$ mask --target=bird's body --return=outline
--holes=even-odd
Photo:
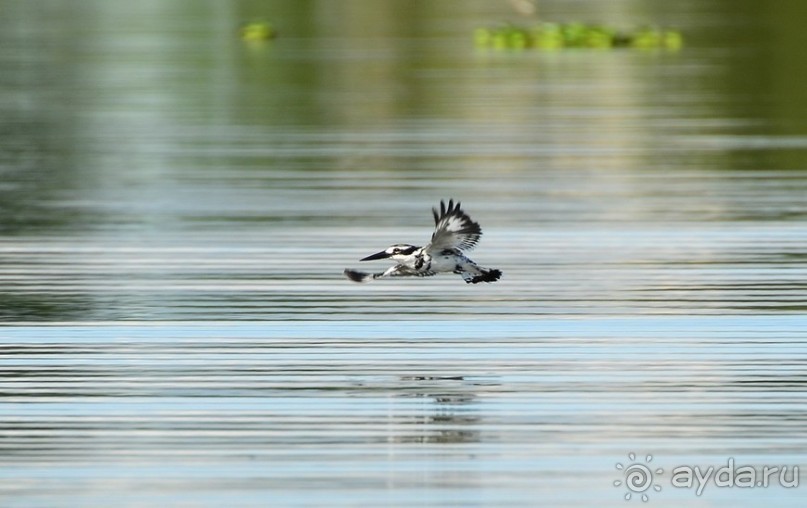
[[[480,226],[461,210],[460,203],[449,200],[448,205],[441,201],[440,211],[433,209],[435,228],[430,243],[423,247],[406,244],[395,244],[380,252],[362,259],[361,261],[390,258],[398,263],[381,273],[367,273],[345,268],[344,274],[350,279],[356,282],[364,282],[384,277],[429,276],[444,272],[450,272],[462,275],[466,283],[495,282],[501,277],[501,270],[480,267],[463,253],[476,245],[482,233]]]

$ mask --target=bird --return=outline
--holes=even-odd
[[[501,270],[481,267],[463,253],[476,247],[482,233],[480,225],[474,221],[462,210],[460,202],[449,198],[448,205],[441,199],[439,213],[436,207],[432,208],[435,225],[435,229],[428,244],[424,247],[400,243],[391,245],[384,250],[361,259],[360,262],[390,258],[397,263],[383,272],[369,273],[346,268],[343,275],[355,282],[367,282],[377,279],[389,277],[426,277],[446,272],[450,272],[461,275],[465,282],[469,284],[498,281],[502,275]]]

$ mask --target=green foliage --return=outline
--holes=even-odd
[[[683,46],[683,37],[679,31],[654,27],[645,27],[631,31],[621,31],[609,26],[599,25],[589,25],[577,22],[559,24],[545,22],[534,26],[519,26],[508,24],[490,28],[482,27],[475,29],[474,40],[477,47],[500,50],[533,48],[543,50],[555,50],[565,48],[581,48],[606,49],[628,47],[632,48],[678,50]]]
[[[262,41],[274,39],[277,35],[277,33],[272,24],[264,21],[253,21],[243,25],[240,30],[241,38],[245,41]]]

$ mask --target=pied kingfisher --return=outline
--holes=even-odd
[[[498,281],[502,274],[500,270],[481,267],[464,255],[463,251],[473,249],[482,234],[481,227],[462,210],[460,202],[455,203],[450,199],[447,205],[441,200],[439,214],[436,208],[432,209],[436,227],[429,243],[424,248],[407,244],[395,244],[382,251],[359,260],[364,261],[391,258],[398,263],[381,273],[367,273],[345,268],[344,273],[351,281],[364,282],[384,277],[431,276],[441,272],[452,272],[461,275],[466,283],[493,282]]]

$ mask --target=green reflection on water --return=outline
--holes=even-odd
[[[679,28],[688,41],[681,53],[567,51],[548,55],[486,53],[473,47],[473,28],[519,18],[508,2],[472,1],[218,2],[0,1],[0,232],[7,241],[23,238],[35,243],[56,236],[77,244],[96,239],[133,244],[167,243],[180,233],[203,231],[212,244],[226,245],[221,233],[269,234],[292,215],[304,226],[334,225],[330,212],[276,212],[288,201],[307,211],[331,202],[335,208],[362,201],[370,194],[386,196],[432,189],[483,193],[494,188],[502,200],[524,192],[524,183],[572,173],[584,182],[627,172],[695,175],[679,193],[693,199],[665,201],[626,181],[621,191],[603,196],[581,189],[554,194],[572,222],[586,222],[593,208],[620,218],[633,202],[633,217],[658,221],[682,213],[682,207],[716,222],[802,220],[807,117],[802,54],[807,3],[794,1],[760,2],[748,0],[614,2],[605,10],[600,2],[542,2],[538,14],[545,19],[578,19],[628,27],[651,23]],[[716,184],[701,196],[703,175],[731,182],[738,170],[763,171],[784,189],[761,198],[744,186],[738,194]],[[280,32],[277,41],[250,45],[240,39],[237,27],[254,18],[270,19]],[[52,315],[45,306],[11,291],[7,306]],[[79,293],[79,312],[93,298]],[[672,194],[677,181],[663,188]]]

